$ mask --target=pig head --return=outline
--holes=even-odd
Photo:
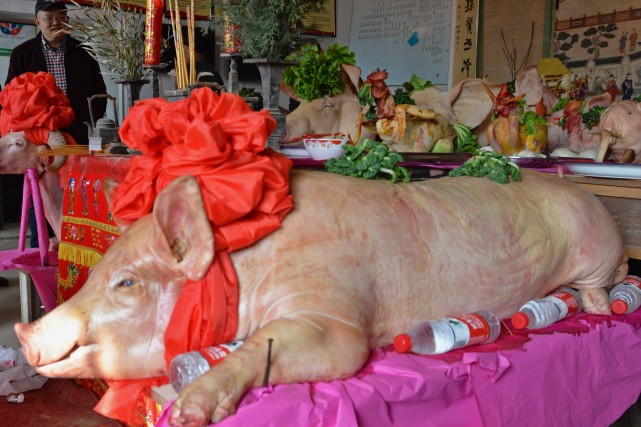
[[[66,156],[56,156],[49,165],[48,161],[49,157],[39,157],[39,152],[49,147],[58,147],[66,145],[66,139],[60,131],[50,131],[47,145],[37,145],[32,143],[24,132],[11,132],[0,138],[0,174],[24,174],[27,169],[33,168],[39,173],[39,185],[46,218],[56,233],[56,237],[60,238],[60,234],[62,215],[62,208],[63,190],[58,175],[58,171],[66,161]]]
[[[601,162],[605,160],[609,149],[615,161],[622,162],[629,162],[637,164],[641,164],[641,103],[633,100],[624,100],[613,103],[602,115],[599,124],[599,132],[600,140],[599,149],[597,153],[596,161]]]
[[[412,93],[411,97],[419,107],[431,110],[444,117],[450,122],[457,122],[465,125],[473,129],[478,127],[492,115],[493,101],[487,92],[487,87],[497,91],[499,88],[485,80],[475,78],[463,80],[449,90],[445,91],[434,86],[429,87]]]
[[[291,87],[281,85],[281,90],[291,97],[299,101],[300,105],[293,111],[286,116],[286,127],[282,142],[291,142],[300,138],[305,134],[331,134],[341,132],[349,134],[350,138],[355,138],[360,132],[361,138],[374,138],[375,134],[371,131],[364,128],[359,132],[360,123],[359,116],[361,109],[357,95],[360,82],[361,69],[355,66],[343,64],[341,78],[344,83],[344,91],[340,94],[332,96],[327,96],[311,101],[306,101],[297,97]]]
[[[44,375],[59,377],[79,377],[113,379],[136,378],[166,374],[163,336],[178,295],[186,280],[199,280],[206,272],[213,258],[213,236],[207,218],[204,214],[191,217],[188,212],[205,212],[197,181],[190,180],[181,187],[171,186],[157,197],[152,215],[145,216],[129,227],[118,222],[121,231],[131,237],[115,241],[100,263],[94,268],[88,281],[70,300],[57,307],[41,320],[29,325],[16,325],[16,333],[25,340],[23,349],[30,364],[38,366]],[[115,183],[107,179],[104,183],[105,194],[109,201]]]
[[[503,185],[472,177],[445,178],[400,185],[311,171],[293,171],[290,182],[296,208],[284,219],[281,228],[253,245],[230,254],[239,282],[238,328],[234,339],[243,339],[245,344],[181,392],[171,411],[172,426],[200,426],[232,415],[247,389],[262,385],[268,339],[272,339],[270,383],[330,380],[354,375],[364,364],[372,348],[389,345],[395,336],[424,320],[488,309],[505,319],[525,302],[563,285],[579,289],[587,312],[609,312],[606,287],[623,279],[628,270],[621,236],[613,219],[595,196],[562,178],[524,170],[522,182]],[[26,359],[45,375],[59,377],[95,376],[112,379],[155,376],[166,373],[162,337],[178,293],[186,280],[200,278],[211,262],[213,241],[194,177],[179,177],[159,193],[152,212],[123,231],[76,295],[33,324],[15,325]]]

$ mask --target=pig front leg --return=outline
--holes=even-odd
[[[182,427],[196,427],[219,421],[235,413],[240,400],[249,389],[263,385],[268,348],[268,339],[273,338],[269,383],[287,383],[303,381],[319,381],[351,376],[357,372],[366,361],[370,351],[366,334],[356,326],[323,315],[306,313],[290,315],[270,322],[250,336],[242,346],[223,361],[184,389],[172,407],[170,425]]]

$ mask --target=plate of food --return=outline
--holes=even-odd
[[[566,161],[566,166],[574,173],[579,175],[606,178],[633,179],[641,179],[641,164],[600,163],[594,162],[570,162]]]

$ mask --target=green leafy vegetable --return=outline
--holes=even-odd
[[[297,96],[305,100],[310,101],[326,96],[331,96],[342,93],[344,89],[344,83],[341,78],[342,64],[355,65],[355,54],[345,46],[336,43],[329,46],[326,51],[320,52],[318,45],[304,45],[299,52],[288,56],[288,60],[298,61],[298,65],[293,65],[285,69],[282,80],[285,84],[292,87]]]
[[[481,150],[474,156],[459,167],[449,172],[449,176],[456,177],[465,175],[475,177],[483,177],[487,175],[492,181],[503,184],[507,184],[511,176],[513,181],[521,181],[521,172],[518,166],[505,156],[500,153],[487,150]]]
[[[364,107],[369,106],[368,111],[364,115],[365,120],[372,120],[376,119],[377,112],[376,109],[375,100],[372,94],[371,88],[371,84],[363,84],[360,88],[358,92],[358,96],[359,104]]]
[[[639,102],[641,102],[641,93],[639,93],[632,97],[632,100]]]
[[[410,82],[412,88],[411,92],[424,89],[432,86],[432,82],[428,80],[419,77],[414,74],[413,73]]]
[[[569,100],[569,98],[567,97],[562,97],[560,98],[559,98],[555,105],[553,107],[552,112],[556,112],[559,111],[564,110]]]
[[[407,104],[411,105],[415,105],[415,101],[410,97],[410,92],[407,91],[403,88],[397,88],[393,95],[394,101],[396,105]]]
[[[607,108],[606,106],[595,106],[585,113],[581,113],[582,122],[590,129],[598,124],[600,120],[601,115],[604,113]]]
[[[523,113],[519,116],[519,124],[526,126],[524,132],[527,135],[531,135],[536,134],[537,130],[535,125],[546,126],[547,123],[545,119],[536,114],[536,112],[532,111],[528,111]]]
[[[414,74],[412,74],[410,81],[403,83],[402,87],[397,88],[393,96],[396,105],[404,104],[415,105],[415,101],[410,97],[413,92],[427,88],[432,86],[432,82],[428,80],[421,78]]]
[[[477,139],[477,135],[467,126],[460,123],[453,122],[452,124],[456,135],[455,146],[454,151],[459,152],[464,152],[474,154],[476,154],[480,147]]]
[[[402,157],[399,153],[389,150],[388,146],[381,142],[377,142],[369,139],[365,139],[359,145],[345,145],[343,148],[344,152],[342,156],[338,158],[332,158],[325,162],[325,168],[330,172],[356,177],[361,177],[369,179],[379,178],[385,176],[389,176],[390,182],[395,183],[400,177],[404,183],[409,182],[410,178],[409,173],[405,168],[396,164],[403,161]]]

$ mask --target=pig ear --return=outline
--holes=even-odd
[[[200,280],[206,273],[214,257],[214,238],[206,213],[198,182],[193,176],[184,176],[174,180],[161,191],[156,198],[152,214],[156,223],[164,234],[172,254],[176,260],[178,269],[190,280]]]
[[[583,112],[588,112],[591,108],[599,106],[602,107],[607,107],[612,104],[610,95],[607,91],[605,93],[588,98]]]
[[[109,177],[105,177],[102,185],[104,194],[106,198],[110,213],[113,212],[113,193],[120,183],[116,180]],[[121,234],[130,226],[132,222],[127,220],[123,220],[115,217],[112,218],[114,222],[118,228]]]
[[[355,89],[354,93],[358,93],[358,91],[361,85],[361,74],[362,72],[360,68],[356,66],[347,64],[342,64],[342,68],[344,76],[343,80],[347,83],[352,85]]]
[[[291,86],[284,84],[281,80],[280,85],[280,90],[287,96],[299,102],[303,101],[302,100],[301,98],[296,95],[294,90]]]
[[[459,88],[457,85],[458,95],[452,101],[452,106],[455,120],[473,129],[477,127],[491,114],[493,107],[493,100],[489,95],[485,87],[490,85],[479,79],[468,79],[461,82]]]
[[[532,65],[525,68],[517,77],[515,83],[515,96],[524,95],[527,105],[535,105],[543,98],[543,89],[544,87],[536,65]]]

